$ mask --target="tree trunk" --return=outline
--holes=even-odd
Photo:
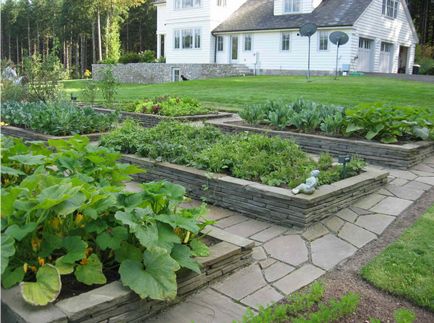
[[[28,45],[28,56],[31,56],[31,44],[30,27],[30,19],[28,16],[27,23],[27,29]]]
[[[109,54],[109,42],[110,24],[110,16],[111,15],[107,14],[106,21],[105,39],[105,57],[107,58]]]
[[[126,51],[129,52],[129,24],[127,20],[126,25]]]
[[[16,62],[18,65],[20,61],[19,48],[19,40],[17,36],[16,39]]]
[[[80,77],[79,72],[79,43],[80,42],[76,41],[75,46],[75,77],[78,78]]]
[[[101,22],[100,11],[98,8],[97,13],[97,21],[98,45],[98,60],[101,61],[102,59],[102,47],[101,30]]]
[[[9,30],[8,39],[8,59],[12,60],[10,59],[12,59],[11,54],[11,34]]]
[[[37,48],[37,53],[39,53],[40,49],[40,40],[39,27],[37,23],[37,45],[36,50]]]
[[[143,49],[142,31],[142,24],[140,20],[139,23],[139,51],[141,52]]]
[[[81,75],[83,75],[86,67],[85,64],[85,37],[84,35],[80,35],[80,59],[81,71]]]
[[[95,35],[95,23],[93,20],[92,25],[92,64],[95,64],[96,62],[96,52]]]

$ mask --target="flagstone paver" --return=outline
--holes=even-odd
[[[272,284],[279,290],[286,294],[289,294],[309,284],[323,275],[325,271],[311,264],[305,264],[305,265],[289,274],[283,278]]]
[[[321,277],[324,273],[354,254],[357,250],[376,238],[393,222],[395,218],[434,185],[434,156],[409,171],[391,170],[388,184],[383,188],[319,223],[307,228],[289,228],[250,219],[235,212],[212,206],[209,207],[211,219],[217,220],[216,226],[225,231],[239,234],[256,242],[253,254],[254,263],[224,279],[189,297],[185,302],[178,304],[157,316],[154,320],[146,321],[156,323],[189,323],[193,321],[197,323],[206,323],[210,322],[229,323],[235,320],[240,320],[247,307],[257,309],[259,305],[266,305],[278,300]],[[183,207],[199,206],[201,202],[193,201],[183,203]],[[137,191],[140,186],[132,184],[127,188]]]
[[[283,277],[291,272],[295,269],[294,267],[278,261],[271,265],[263,271],[265,278],[268,282],[273,282]]]
[[[275,290],[274,288],[268,285],[241,300],[241,304],[242,303],[252,308],[258,309],[260,305],[269,305],[274,302],[276,302],[282,299],[283,295]]]
[[[370,232],[351,223],[346,223],[342,228],[339,233],[338,236],[343,239],[349,242],[355,246],[359,248],[363,247],[366,244],[375,239],[376,239],[377,236],[371,232]]]
[[[312,241],[329,233],[329,231],[324,225],[320,223],[317,223],[313,225],[307,228],[307,230],[301,235],[307,240]]]
[[[398,215],[406,209],[412,204],[412,201],[402,199],[394,197],[388,197],[382,201],[371,209],[371,211],[378,213],[382,213],[384,214],[397,216]]]
[[[271,255],[274,258],[291,265],[296,266],[307,261],[308,259],[308,250],[306,246],[305,242],[300,236],[296,235],[288,235],[276,238],[264,244],[264,247],[267,253]]]
[[[313,264],[324,269],[330,269],[352,255],[357,251],[357,248],[329,233],[328,235],[316,240],[311,243],[312,260]]]
[[[395,217],[387,215],[381,214],[370,214],[372,215],[368,215],[360,216],[357,220],[355,224],[377,234],[381,234],[395,219]]]
[[[370,194],[370,195],[360,200],[354,204],[355,207],[363,209],[368,210],[381,201],[386,197],[383,195],[377,194],[373,193],[375,194]]]
[[[226,279],[222,282],[216,284],[213,288],[218,291],[235,299],[239,300],[243,298],[264,286],[268,284],[263,277],[260,267],[256,263],[245,268],[240,270]]]

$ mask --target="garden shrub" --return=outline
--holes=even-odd
[[[201,105],[198,101],[192,98],[184,98],[165,96],[160,96],[162,97],[147,98],[142,101],[138,101],[124,105],[121,109],[125,111],[131,112],[153,114],[175,117],[177,116],[196,115],[205,114],[210,113],[211,109],[206,108]]]
[[[4,288],[9,288],[21,282],[21,292],[25,301],[34,305],[46,305],[56,299],[61,291],[62,282],[75,281],[85,285],[98,285],[107,283],[107,275],[117,272],[123,285],[129,287],[143,299],[170,300],[175,298],[177,291],[176,273],[183,267],[200,273],[199,263],[192,256],[208,256],[208,249],[201,240],[200,232],[209,222],[203,219],[204,207],[186,209],[178,207],[184,200],[185,188],[166,182],[154,182],[142,184],[140,193],[125,192],[123,182],[130,179],[130,175],[143,171],[131,165],[117,163],[120,154],[104,148],[93,146],[86,137],[76,137],[68,141],[50,140],[47,145],[43,143],[24,144],[22,140],[2,137],[2,190],[1,195],[2,207],[1,280]]]
[[[123,64],[132,63],[151,63],[155,62],[156,59],[154,51],[150,50],[146,50],[138,53],[134,52],[128,52],[123,54],[119,59],[119,63]]]
[[[198,127],[176,122],[160,122],[156,127],[143,129],[139,124],[129,120],[120,127],[102,138],[101,144],[128,153],[136,153],[156,160],[191,166],[209,171],[225,173],[239,178],[261,182],[273,186],[288,186],[292,188],[305,181],[313,169],[322,169],[319,179],[321,184],[328,184],[340,180],[344,174],[340,165],[333,165],[330,161],[317,163],[306,155],[296,144],[289,140],[261,135],[245,134],[228,135],[209,125]],[[355,157],[353,163],[347,172],[347,176],[353,176],[361,171],[365,164]]]
[[[100,81],[98,83],[99,90],[100,90],[105,101],[105,103],[109,108],[113,106],[115,101],[115,96],[117,95],[118,91],[119,83],[117,79],[114,74],[112,66],[107,66],[109,67],[104,68],[102,72],[102,76]]]
[[[32,130],[41,133],[50,135],[61,136],[80,134],[85,134],[108,131],[113,127],[118,118],[117,113],[105,114],[96,113],[91,107],[80,108],[71,103],[66,101],[45,103],[41,102],[15,102],[11,101],[3,103],[2,108],[2,120],[10,125]]]

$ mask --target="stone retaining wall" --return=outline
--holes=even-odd
[[[122,161],[140,166],[146,169],[146,174],[134,175],[137,181],[159,180],[164,179],[184,186],[189,196],[239,212],[251,217],[291,227],[295,225],[304,227],[310,224],[335,213],[351,204],[358,199],[373,192],[386,183],[388,174],[387,172],[374,169],[367,167],[365,173],[328,185],[323,185],[312,195],[295,195],[288,189],[269,186],[220,174],[210,173],[192,168],[163,162],[161,163],[133,155],[123,155]]]
[[[226,64],[177,64],[155,63],[131,63],[129,64],[117,64],[113,66],[113,71],[116,78],[122,83],[132,83],[151,84],[172,82],[172,71],[175,67],[180,69],[180,75],[184,75],[187,79],[192,80],[238,76],[246,75],[246,70],[236,65]],[[108,66],[104,64],[92,64],[92,74],[94,80],[100,80],[102,70]]]
[[[122,121],[128,118],[133,119],[139,122],[146,128],[154,127],[159,123],[163,121],[174,120],[183,122],[184,121],[192,122],[210,120],[210,119],[227,118],[233,115],[230,113],[224,113],[220,112],[203,115],[180,116],[176,117],[172,117],[164,116],[149,114],[129,112],[120,111],[120,117]],[[92,108],[97,112],[102,113],[110,113],[114,112],[114,110],[97,107]]]
[[[38,133],[30,130],[11,126],[1,127],[1,134],[13,137],[21,138],[25,140],[32,141],[47,141],[51,139],[69,139],[74,136],[55,136]],[[101,136],[108,133],[93,133],[91,134],[86,134],[81,136],[88,137],[92,141],[96,141],[100,139]]]
[[[408,169],[420,163],[426,158],[433,154],[434,150],[434,143],[422,141],[418,142],[408,143],[400,145],[396,144],[385,144],[367,141],[332,137],[286,131],[280,131],[255,127],[232,122],[228,122],[216,120],[206,122],[219,128],[223,131],[228,133],[235,132],[243,132],[247,131],[272,136],[278,136],[294,140],[306,152],[318,154],[322,152],[328,152],[334,156],[343,155],[357,155],[372,164],[401,169]]]
[[[119,281],[113,282],[85,293],[59,301],[44,307],[32,307],[24,302],[20,293],[19,286],[6,290],[2,288],[2,322],[49,323],[71,322],[75,323],[120,322],[141,322],[166,308],[183,300],[186,296],[210,283],[230,274],[236,270],[252,262],[252,250],[254,242],[211,226],[207,235],[220,241],[210,247],[210,255],[207,257],[197,258],[202,267],[200,275],[187,270],[178,275],[178,296],[174,301],[168,302],[153,300],[142,300],[131,290],[122,286]]]

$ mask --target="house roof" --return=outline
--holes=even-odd
[[[373,0],[323,0],[321,4],[311,13],[298,14],[274,15],[274,0],[249,0],[236,11],[227,19],[213,30],[213,33],[241,31],[269,30],[298,28],[305,23],[312,22],[321,27],[352,26]]]

